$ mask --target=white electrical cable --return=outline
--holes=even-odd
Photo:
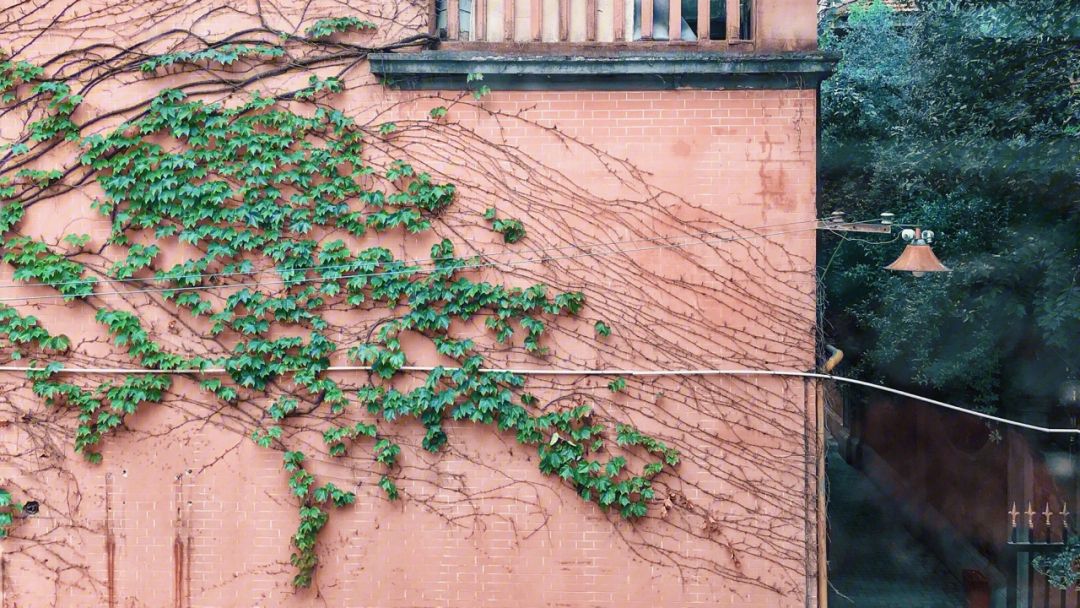
[[[713,369],[665,370],[633,370],[611,369],[587,370],[559,369],[513,369],[479,368],[479,373],[509,373],[523,375],[552,376],[617,376],[640,377],[685,376],[773,376],[827,379],[871,388],[913,399],[947,409],[1003,424],[1051,434],[1080,434],[1080,429],[1044,427],[1025,423],[992,415],[870,382],[829,374],[791,370]],[[118,368],[61,368],[54,373],[73,374],[168,374],[173,375],[192,374],[218,375],[228,373],[224,368],[180,369],[163,371],[141,368],[130,369]],[[325,372],[372,371],[371,366],[329,366]],[[45,368],[0,366],[0,373],[11,372],[44,371]],[[414,372],[429,372],[435,370],[436,366],[403,366],[399,371]],[[444,367],[445,371],[453,371],[460,368]]]

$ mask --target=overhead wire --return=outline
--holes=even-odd
[[[645,376],[763,375],[826,379],[858,385],[888,392],[995,422],[1047,433],[1080,434],[1080,429],[1043,427],[1000,417],[869,382],[830,374],[792,370],[731,370],[713,369],[691,370],[575,370],[553,369],[505,369],[481,368],[480,373],[506,372],[526,375]],[[782,231],[735,238],[704,239],[700,237],[736,232],[736,229],[665,237],[596,243],[583,246],[577,244],[527,250],[525,254],[573,248],[589,248],[631,243],[666,241],[691,238],[702,239],[694,242],[670,244],[593,253],[585,253],[506,262],[492,262],[454,266],[453,271],[502,266],[513,266],[554,261],[613,255],[753,239],[818,229],[818,219],[738,229],[745,232],[763,228],[794,225],[813,222],[813,228]],[[429,274],[441,269],[422,270],[414,267],[400,270],[287,281],[240,283],[221,285],[133,290],[120,292],[100,292],[92,295],[130,295],[142,293],[166,293],[251,286],[289,285],[364,277],[370,278],[403,274]],[[61,368],[58,373],[82,374],[227,374],[224,368],[157,370],[141,368]],[[278,270],[264,270],[248,272],[213,273],[156,279],[161,280],[261,274]],[[71,296],[56,295],[0,298],[0,302],[63,298]],[[326,371],[371,371],[371,366],[329,366]],[[0,366],[0,373],[38,371],[42,369],[24,366]],[[325,265],[288,270],[300,271],[327,270],[348,265]],[[404,366],[401,371],[433,371],[433,366]],[[448,258],[424,258],[401,263],[436,263]],[[151,280],[145,279],[99,281],[109,283]],[[494,255],[519,254],[523,252],[508,252]],[[895,239],[874,244],[895,243]],[[89,281],[76,281],[67,284],[81,284]],[[26,285],[0,285],[4,288]],[[841,236],[845,240],[862,240]]]
[[[1001,417],[870,382],[831,374],[793,370],[727,369],[640,370],[622,369],[493,368],[479,368],[478,373],[508,373],[522,375],[551,376],[615,376],[619,377],[722,376],[771,376],[825,379],[862,386],[879,390],[994,422],[1051,434],[1080,434],[1080,429],[1045,427]],[[67,374],[115,374],[220,375],[229,373],[225,368],[157,370],[145,368],[60,368],[52,372]],[[371,366],[346,366],[328,366],[325,372],[374,372]],[[44,368],[29,366],[0,366],[0,373],[12,372],[44,371]],[[402,366],[398,371],[411,372],[432,372],[437,366]],[[439,366],[443,370],[452,371],[460,368]]]
[[[1047,428],[999,417],[877,384],[836,375],[790,370],[726,370],[716,369],[694,370],[574,370],[552,369],[505,369],[481,368],[480,373],[506,372],[527,375],[680,376],[729,375],[766,375],[829,379],[878,389],[1000,423],[1048,433],[1063,433],[1080,434],[1080,429]],[[551,256],[517,261],[459,265],[452,267],[454,271],[501,266],[514,266],[537,263],[677,248],[775,236],[818,229],[818,219],[738,229],[746,232],[763,228],[794,225],[813,222],[814,227],[732,238],[702,239],[697,241],[563,256]],[[415,267],[399,270],[287,281],[263,282],[106,292],[99,292],[91,295],[131,295],[143,293],[164,293],[271,285],[289,285],[364,277],[370,278],[403,274],[430,274],[441,269],[422,270]],[[228,372],[223,368],[157,370],[142,368],[60,368],[57,373],[80,374],[223,374]],[[736,229],[667,237],[552,247],[528,250],[524,253],[532,253],[573,248],[589,248],[630,243],[666,241],[729,233]],[[264,271],[200,274],[156,280],[238,275],[248,276],[276,271]],[[0,298],[0,302],[63,298],[71,297],[61,294],[54,295]],[[371,366],[329,366],[326,371],[371,371]],[[23,366],[0,366],[0,372],[42,371],[42,368]],[[404,366],[401,371],[433,371],[433,366]],[[291,270],[325,270],[346,265],[326,265]],[[425,258],[411,261],[435,263],[447,258]],[[129,280],[109,280],[101,283],[125,282]],[[0,284],[0,288],[14,286]],[[89,283],[81,281],[68,284]],[[522,252],[507,252],[518,255]]]

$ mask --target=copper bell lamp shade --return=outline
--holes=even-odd
[[[911,272],[916,278],[930,272],[948,272],[952,270],[942,264],[933,252],[929,244],[933,237],[933,233],[928,231],[924,234],[920,228],[915,228],[912,234],[904,234],[905,240],[909,241],[899,258],[891,264],[885,267],[887,270]]]

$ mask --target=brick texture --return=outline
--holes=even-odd
[[[0,473],[43,501],[42,516],[24,521],[3,555],[4,606],[299,606],[412,607],[669,606],[788,607],[814,604],[813,487],[808,415],[813,389],[796,378],[697,377],[631,381],[625,394],[613,396],[600,378],[540,379],[534,390],[546,398],[580,393],[611,419],[631,422],[678,446],[685,456],[677,476],[661,477],[661,496],[645,520],[630,524],[579,499],[568,485],[539,473],[535,453],[489,427],[449,424],[450,448],[436,455],[417,450],[422,428],[406,421],[387,428],[404,446],[400,481],[405,500],[389,503],[375,485],[380,471],[362,447],[343,460],[326,457],[317,433],[304,437],[318,478],[358,491],[357,505],[334,512],[321,537],[321,563],[313,589],[297,593],[290,586],[289,543],[297,519],[279,454],[251,443],[251,410],[231,410],[206,401],[193,382],[179,379],[167,404],[146,407],[105,440],[104,464],[88,466],[70,451],[70,436],[55,437],[64,458],[46,454],[54,472],[35,477],[0,462]],[[546,338],[554,358],[540,361],[516,351],[493,356],[494,364],[587,368],[742,368],[807,369],[813,366],[815,97],[810,91],[677,91],[659,92],[495,92],[478,103],[452,105],[444,134],[433,139],[405,128],[389,143],[372,142],[373,155],[393,146],[461,185],[457,204],[443,227],[478,249],[508,251],[478,218],[489,204],[527,224],[526,249],[611,242],[630,252],[489,273],[493,280],[537,282],[586,291],[587,311]],[[373,107],[406,127],[455,97],[367,87],[347,93],[341,103],[362,118]],[[27,230],[49,237],[71,219],[88,233],[102,226],[87,204],[96,193],[89,187],[27,217]],[[86,308],[44,303],[27,307],[52,329],[86,337],[101,336]],[[0,394],[13,411],[37,411],[71,433],[75,424],[65,413],[52,414],[23,387]],[[426,252],[430,239],[377,236],[401,255]],[[598,345],[590,328],[597,317],[613,320],[616,335]],[[686,247],[649,249],[657,237],[679,237]],[[0,425],[0,441],[16,444],[28,437]],[[0,265],[0,281],[11,281],[11,268]],[[491,142],[482,147],[457,129]]]

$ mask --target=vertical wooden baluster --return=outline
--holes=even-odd
[[[739,0],[726,0],[726,39],[729,44],[739,41],[740,23],[740,4]]]
[[[561,41],[566,41],[569,39],[570,21],[570,0],[559,0],[558,27],[559,25],[558,38]]]
[[[699,42],[710,40],[710,0],[697,0],[698,29],[696,33]]]
[[[668,29],[670,42],[676,42],[681,40],[681,25],[682,21],[681,10],[681,0],[669,0],[669,22]]]
[[[507,41],[514,41],[516,29],[515,16],[516,0],[502,0],[503,4],[504,20],[504,39]]]
[[[448,40],[455,41],[459,40],[459,23],[460,11],[459,0],[447,0],[447,36]]]
[[[474,5],[473,9],[474,17],[473,21],[474,25],[472,39],[476,41],[487,41],[487,0],[474,0]]]
[[[586,40],[590,42],[594,42],[598,39],[597,26],[597,0],[587,0],[586,5]]]
[[[543,0],[532,0],[531,7],[530,22],[532,39],[535,41],[542,41],[543,21]]]
[[[642,11],[641,20],[641,40],[651,40],[653,37],[653,21],[654,15],[653,4],[653,0],[641,0],[641,7]]]
[[[1033,556],[1033,552],[1027,552],[1025,561],[1026,579],[1027,594],[1026,592],[1027,600],[1025,606],[1030,607],[1034,605],[1035,595],[1034,596],[1037,579],[1035,571],[1031,565],[1031,560]]]
[[[625,30],[625,25],[626,5],[629,0],[612,0],[613,8],[613,40],[616,42],[624,42],[626,37]]]

